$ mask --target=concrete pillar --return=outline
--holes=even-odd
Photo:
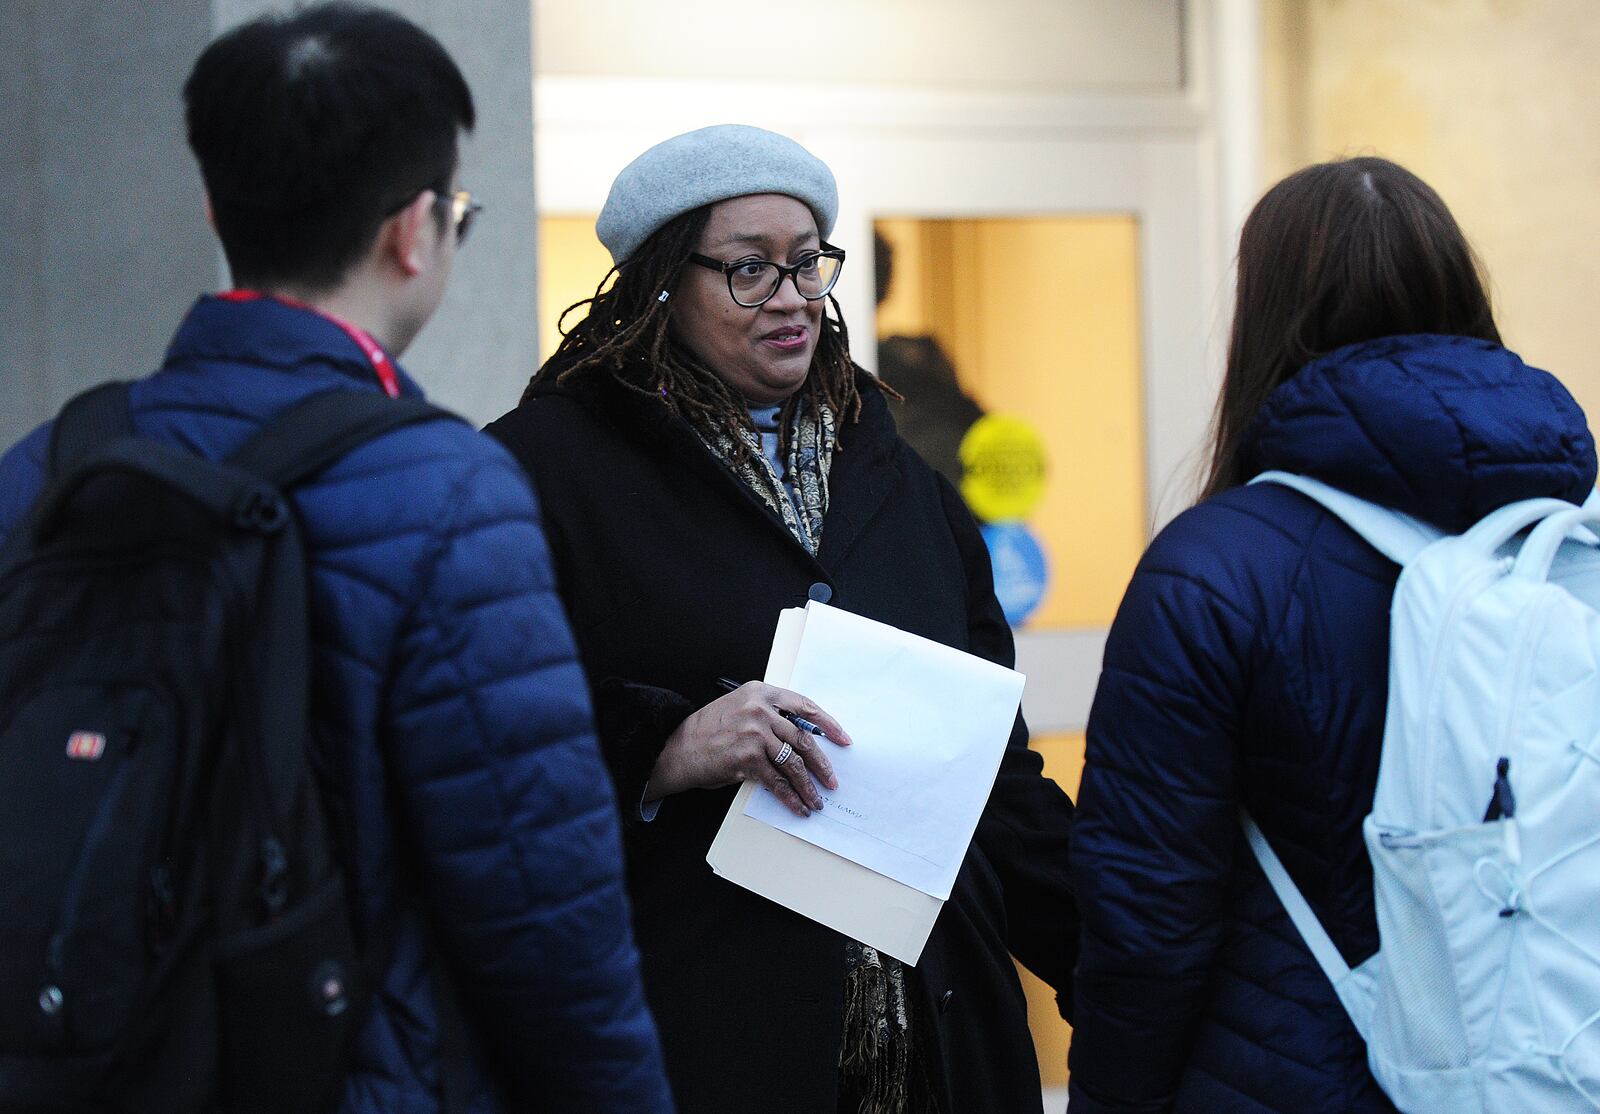
[[[0,396],[0,442],[7,446],[83,387],[106,378],[139,376],[155,366],[179,317],[196,293],[217,283],[216,249],[202,216],[200,185],[184,142],[179,90],[189,65],[212,33],[208,0],[160,0],[137,4],[106,4],[97,0],[12,0],[0,25],[0,148]]]
[[[202,217],[200,177],[184,141],[180,89],[195,56],[215,34],[257,14],[290,7],[284,0],[151,0],[138,4],[106,4],[98,0],[11,0],[0,31],[0,222],[0,449],[13,442],[82,387],[109,377],[139,377],[155,367],[184,310],[198,294],[224,282],[218,248]],[[537,357],[535,222],[532,168],[531,16],[529,0],[393,0],[392,7],[436,35],[461,65],[478,105],[479,127],[464,149],[462,180],[487,205],[440,311],[402,361],[436,400],[481,424],[514,405]]]

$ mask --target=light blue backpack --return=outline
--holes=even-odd
[[[1242,814],[1246,835],[1268,878],[1366,1043],[1372,1073],[1395,1105],[1408,1114],[1562,1114],[1600,1110],[1600,548],[1586,526],[1600,523],[1600,498],[1579,507],[1556,499],[1529,499],[1497,510],[1457,537],[1304,477],[1269,472],[1255,479],[1290,486],[1316,500],[1402,568],[1391,606],[1391,659],[1385,732],[1375,799],[1363,831],[1373,868],[1380,951],[1350,970],[1251,818]]]

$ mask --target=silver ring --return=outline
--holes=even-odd
[[[774,765],[782,767],[794,754],[794,749],[790,743],[784,742],[780,750],[772,760]]]

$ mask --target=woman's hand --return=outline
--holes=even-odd
[[[750,682],[692,713],[669,737],[650,776],[644,800],[654,800],[692,788],[714,788],[753,779],[768,788],[790,809],[803,818],[824,805],[813,778],[831,789],[837,788],[836,778],[821,745],[822,738],[803,730],[779,715],[779,707],[820,726],[830,744],[846,746],[852,742],[841,726],[813,702],[794,692],[760,682]]]

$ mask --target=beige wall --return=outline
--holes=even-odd
[[[1600,427],[1600,368],[1592,326],[1600,311],[1600,84],[1600,3],[1595,0],[1264,0],[1264,186],[1300,165],[1342,154],[1375,153],[1405,164],[1438,189],[1479,251],[1489,273],[1499,324],[1509,346],[1561,378]]]

